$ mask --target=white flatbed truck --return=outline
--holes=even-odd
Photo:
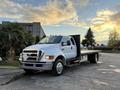
[[[56,75],[61,75],[63,73],[65,65],[66,66],[71,66],[77,63],[81,63],[80,62],[83,58],[81,57],[86,56],[88,61],[91,63],[97,63],[99,59],[99,51],[97,50],[81,50],[80,45],[80,35],[72,35],[70,36],[52,36],[46,37],[43,39],[37,44],[29,46],[24,49],[23,50],[21,54],[20,55],[20,59],[19,57],[20,63],[20,67],[26,72],[30,72],[38,70],[50,70]]]

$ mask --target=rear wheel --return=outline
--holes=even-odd
[[[63,73],[64,67],[63,61],[61,59],[57,59],[53,65],[53,67],[52,71],[54,75],[61,75]]]
[[[97,56],[98,58],[97,54],[92,54],[94,55],[89,55],[89,57],[88,61],[93,64],[97,64],[98,63],[98,59]]]
[[[93,64],[97,64],[98,63],[97,59],[93,60],[88,61]]]

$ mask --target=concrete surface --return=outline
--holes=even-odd
[[[101,53],[100,62],[97,64],[91,64],[88,62],[82,62],[79,66],[69,67],[71,68],[66,68],[63,75],[59,76],[52,76],[51,73],[47,72],[42,72],[34,74],[25,74],[24,71],[17,68],[18,69],[0,69],[0,90],[120,90],[120,54],[113,54]]]

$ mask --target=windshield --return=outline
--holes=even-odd
[[[60,42],[62,38],[62,36],[49,36],[44,38],[38,43],[41,44],[53,44],[60,43]]]

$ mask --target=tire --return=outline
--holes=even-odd
[[[64,70],[64,65],[62,60],[60,59],[58,59],[54,62],[52,70],[53,75],[54,75],[58,76],[62,74]]]
[[[98,61],[96,60],[90,60],[89,62],[92,64],[97,64]]]
[[[88,61],[92,64],[97,64],[98,62],[98,58],[97,60],[96,56],[95,54],[95,59],[94,60],[90,60]]]

